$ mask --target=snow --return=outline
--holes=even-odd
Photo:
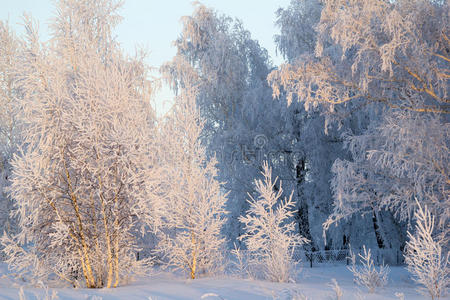
[[[48,288],[50,296],[53,290],[57,291],[58,299],[101,299],[106,300],[125,299],[129,300],[138,299],[156,300],[213,299],[241,300],[274,299],[280,300],[289,299],[302,299],[299,295],[301,294],[312,300],[319,299],[335,299],[335,295],[330,284],[334,277],[343,291],[343,300],[349,299],[381,300],[398,299],[394,293],[403,293],[406,300],[426,299],[415,290],[415,285],[405,267],[392,267],[387,286],[370,295],[366,289],[354,285],[351,272],[343,265],[326,265],[313,268],[304,268],[297,279],[298,283],[278,283],[256,280],[234,278],[230,276],[225,276],[214,278],[203,278],[192,280],[167,272],[156,272],[152,276],[138,278],[129,284],[113,289],[98,289]],[[19,299],[19,289],[22,284],[26,299],[44,299],[46,293],[44,288],[38,288],[30,287],[13,279],[8,273],[6,264],[0,262],[0,299]],[[440,299],[450,299],[448,296]]]

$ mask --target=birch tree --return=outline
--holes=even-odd
[[[24,143],[12,162],[13,170],[11,194],[16,206],[14,213],[19,223],[19,234],[11,236],[6,235],[1,239],[9,266],[24,276],[29,275],[33,281],[46,280],[55,277],[76,286],[92,288],[118,286],[130,272],[137,271],[144,261],[136,262],[135,255],[137,248],[135,236],[150,223],[152,212],[152,196],[156,189],[152,132],[153,113],[147,104],[151,90],[142,56],[125,57],[112,37],[112,29],[120,19],[116,12],[119,2],[90,0],[76,1],[69,0],[57,2],[56,16],[51,25],[53,31],[52,38],[48,44],[40,43],[36,28],[30,18],[25,18],[26,38],[23,63],[19,72],[20,89],[24,92],[24,98],[18,100],[22,111],[21,120],[25,125],[23,135]]]
[[[214,157],[208,159],[200,138],[204,124],[196,105],[197,90],[192,79],[186,79],[187,86],[176,99],[175,103],[171,111],[164,121],[162,132],[167,149],[165,160],[167,171],[164,182],[168,192],[161,209],[163,213],[161,223],[164,230],[157,249],[164,257],[164,262],[168,265],[186,271],[191,279],[197,278],[201,275],[210,274],[223,270],[224,263],[223,256],[225,248],[225,239],[222,235],[222,228],[226,220],[225,204],[227,199],[222,190],[222,185],[217,179],[217,161]]]

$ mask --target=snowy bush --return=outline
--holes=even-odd
[[[342,299],[343,293],[342,289],[341,288],[338,284],[336,279],[334,278],[332,278],[332,283],[328,285],[333,289],[334,293],[335,291],[336,300],[338,300]]]
[[[248,252],[244,251],[236,246],[236,244],[234,244],[234,248],[235,249],[231,250],[231,254],[233,255],[231,263],[233,267],[234,267],[233,272],[239,276],[244,277],[248,276],[252,276],[249,269],[248,262]]]
[[[436,241],[433,237],[433,233],[435,222],[434,218],[426,206],[422,207],[417,201],[418,208],[415,214],[416,222],[416,229],[414,235],[408,232],[409,240],[406,245],[405,261],[409,270],[414,276],[416,282],[424,286],[418,289],[423,295],[428,295],[433,299],[437,299],[445,295],[450,284],[449,257],[449,252],[442,248],[442,241]]]
[[[359,253],[358,256],[361,261],[361,265],[357,265],[357,259],[356,255],[352,252],[350,252],[350,256],[352,264],[348,269],[352,272],[354,276],[354,280],[358,285],[367,287],[370,293],[374,292],[376,288],[384,287],[387,283],[388,275],[390,271],[388,266],[382,265],[377,269],[374,265],[373,260],[371,256],[371,250],[366,250],[365,245],[363,248],[363,254]]]
[[[298,287],[289,287],[291,288],[286,288],[277,293],[276,294],[273,290],[272,295],[272,300],[307,300],[311,299],[304,295]]]
[[[39,296],[35,294],[35,299],[33,296],[33,299],[42,300],[57,300],[59,299],[57,291],[54,290],[53,289],[51,293],[48,287],[42,283],[40,283],[42,289],[44,290],[45,294],[43,297],[39,297]],[[18,295],[20,300],[27,300],[23,287],[21,286],[19,290]]]
[[[397,292],[394,294],[399,300],[405,300],[405,297],[403,293]]]
[[[294,232],[295,224],[288,220],[293,216],[295,203],[292,199],[292,192],[289,198],[279,201],[283,191],[281,184],[281,180],[276,192],[275,188],[278,178],[272,181],[272,171],[268,164],[264,163],[262,172],[264,180],[255,180],[256,189],[260,196],[256,200],[250,195],[249,203],[250,207],[246,216],[241,216],[240,220],[245,226],[245,232],[240,238],[245,244],[250,254],[249,264],[260,269],[265,279],[277,282],[287,282],[294,274],[297,264],[292,257],[294,249],[297,246],[308,242],[305,238]]]

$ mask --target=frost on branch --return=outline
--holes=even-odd
[[[320,17],[322,6],[319,0],[291,0],[289,7],[285,9],[279,8],[276,12],[277,19],[276,24],[280,29],[280,34],[275,36],[275,42],[277,45],[277,50],[289,61],[293,61],[302,54],[309,53],[313,53],[316,43],[316,32],[314,28],[320,19]]]
[[[280,69],[271,73],[269,80],[273,87],[275,96],[279,96],[282,88],[288,93],[288,100],[294,95],[308,107],[322,103],[329,111],[333,111],[334,106],[352,102],[380,103],[389,107],[425,112],[450,113],[448,105],[448,91],[449,63],[448,48],[450,37],[448,26],[449,22],[449,1],[420,0],[400,1],[370,0],[353,1],[341,0],[324,0],[319,24],[316,26],[318,34],[314,55],[308,59],[283,65]]]
[[[241,216],[240,220],[245,226],[245,232],[240,238],[245,244],[250,254],[249,264],[261,272],[265,279],[277,282],[286,282],[294,276],[297,264],[293,259],[293,252],[296,247],[309,241],[294,232],[295,224],[288,221],[294,214],[295,203],[292,199],[292,194],[283,200],[279,201],[283,191],[280,181],[276,191],[277,178],[272,182],[272,170],[267,163],[263,164],[263,180],[255,180],[256,189],[260,196],[256,199],[249,195],[250,199],[248,200],[250,207],[245,216]]]
[[[419,198],[422,204],[426,204],[436,218],[439,233],[444,233],[450,214],[450,204],[448,200],[449,154],[448,142],[450,134],[450,126],[442,116],[399,110],[386,111],[380,121],[374,123],[361,135],[345,135],[346,148],[350,151],[352,159],[347,160],[339,159],[335,161],[332,170],[334,177],[331,182],[334,198],[334,211],[325,224],[325,228],[338,221],[357,213],[365,214],[387,210],[392,212],[396,218],[402,221],[411,221],[416,205],[415,198]]]
[[[25,19],[27,34],[19,81],[24,97],[18,101],[22,112],[21,120],[24,124],[23,143],[20,154],[14,157],[11,195],[17,205],[14,214],[18,219],[19,233],[11,237],[5,235],[2,239],[9,266],[20,271],[28,269],[34,282],[57,278],[75,286],[98,287],[116,287],[131,272],[137,271],[146,261],[135,262],[137,232],[151,222],[153,196],[157,188],[151,179],[157,177],[152,154],[155,145],[152,136],[153,115],[147,104],[151,87],[146,79],[146,68],[141,57],[125,58],[111,36],[111,28],[117,21],[115,1],[78,0],[58,2],[58,13],[53,23],[53,38],[50,44],[40,44],[36,31],[30,19]]]
[[[352,264],[348,269],[353,273],[354,277],[354,281],[359,285],[367,287],[370,293],[374,293],[375,289],[383,287],[387,284],[388,276],[390,271],[388,266],[382,265],[379,267],[379,271],[374,265],[373,259],[371,256],[371,250],[366,250],[365,245],[363,248],[363,254],[359,253],[358,256],[361,261],[361,265],[357,265],[357,259],[356,255],[352,252],[350,252],[350,256]]]
[[[409,241],[407,241],[405,259],[408,269],[414,276],[415,281],[424,286],[418,289],[424,295],[428,295],[433,299],[437,299],[447,294],[450,283],[449,258],[448,246],[446,249],[443,239],[437,240],[433,235],[435,220],[426,206],[422,207],[418,201],[417,203],[418,207],[415,214],[416,221],[415,234],[408,233]]]

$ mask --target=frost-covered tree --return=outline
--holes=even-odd
[[[372,216],[377,242],[380,247],[402,248],[405,227],[397,221],[408,219],[414,206],[413,195],[439,209],[442,216],[447,216],[448,175],[447,132],[448,94],[448,6],[446,1],[419,0],[415,1],[364,1],[324,0],[318,25],[315,52],[291,61],[269,75],[275,96],[287,96],[288,101],[296,100],[303,103],[307,111],[319,110],[325,117],[324,129],[330,131],[330,124],[336,124],[341,133],[336,136],[346,145],[350,155],[339,156],[333,168],[334,176],[332,183],[334,213],[325,224],[325,228],[344,218],[351,222],[361,213]],[[426,141],[424,132],[433,132],[427,126],[433,127],[439,132],[432,133],[436,138]],[[424,127],[414,132],[418,119]],[[393,212],[401,218],[393,219]],[[441,124],[434,126],[433,121]]]
[[[279,200],[283,193],[282,185],[282,181],[277,185],[278,178],[272,179],[272,170],[265,161],[262,173],[264,180],[255,179],[254,183],[259,194],[259,197],[255,199],[249,193],[249,200],[250,207],[245,216],[241,216],[239,219],[244,225],[245,233],[239,238],[244,241],[249,253],[249,264],[262,274],[265,279],[277,282],[287,282],[295,273],[297,264],[293,259],[293,250],[298,246],[308,242],[304,237],[295,232],[295,223],[290,220],[294,213],[295,203],[292,198],[292,194],[281,201]]]
[[[415,233],[408,232],[409,241],[407,242],[405,260],[409,270],[414,276],[415,281],[424,286],[418,289],[424,295],[428,295],[433,299],[438,299],[446,294],[450,285],[450,274],[449,261],[450,253],[443,243],[442,238],[438,238],[434,235],[435,219],[425,204],[423,208],[418,202],[418,208],[415,213],[415,218],[417,222],[415,228]]]
[[[254,187],[250,184],[260,171],[260,165],[264,159],[270,160],[274,168],[274,173],[286,179],[285,184],[295,189],[296,172],[294,164],[296,160],[294,143],[292,136],[293,129],[285,103],[273,101],[266,77],[272,67],[265,49],[260,46],[243,27],[241,22],[219,14],[213,10],[197,4],[193,15],[182,18],[183,28],[179,38],[175,42],[177,49],[177,55],[161,69],[175,90],[182,92],[186,87],[186,72],[195,72],[198,91],[196,98],[198,109],[205,123],[202,133],[202,140],[205,144],[208,157],[217,156],[219,180],[223,182],[225,191],[229,193],[227,209],[230,213],[227,228],[227,235],[232,243],[242,232],[242,227],[237,218],[246,211],[248,206],[245,200],[248,192],[254,193]],[[187,62],[187,66],[180,68],[183,62]]]
[[[52,39],[48,44],[42,44],[30,19],[26,19],[27,40],[25,45],[23,62],[19,74],[20,89],[24,94],[23,99],[18,99],[22,113],[21,120],[24,125],[22,150],[12,161],[13,171],[11,194],[17,208],[13,212],[18,219],[19,231],[17,235],[3,237],[2,242],[9,266],[23,275],[28,275],[35,281],[56,278],[66,281],[75,286],[98,287],[117,287],[129,273],[137,271],[144,261],[135,261],[136,236],[151,220],[153,195],[157,187],[154,183],[157,171],[154,167],[152,128],[153,114],[148,104],[151,87],[146,78],[146,68],[141,57],[129,58],[124,56],[110,33],[120,17],[115,13],[119,5],[116,1],[85,0],[81,1],[67,0],[57,2],[57,14],[51,25],[53,30]]]
[[[328,182],[330,180],[329,169],[339,151],[330,151],[332,146],[336,145],[336,137],[326,136],[324,129],[323,118],[318,111],[306,111],[301,103],[291,103],[289,107],[292,112],[290,118],[291,125],[294,130],[295,148],[297,153],[301,154],[296,166],[296,183],[298,210],[298,220],[300,232],[311,240],[310,248],[315,249],[323,248],[324,244],[321,238],[321,230],[320,219],[325,219],[329,214],[331,193]],[[281,31],[275,38],[277,49],[283,56],[287,62],[294,62],[313,53],[316,41],[316,33],[314,29],[320,18],[321,6],[319,2],[314,0],[293,0],[287,8],[281,8],[276,12],[277,18],[276,24]],[[280,101],[286,103],[286,95],[284,92],[280,97]],[[331,238],[327,244],[331,245]]]
[[[368,244],[374,248],[377,243],[372,217],[356,217],[348,222],[340,224],[339,228],[334,227],[327,231],[326,238],[322,237],[323,225],[333,210],[333,197],[330,182],[332,176],[331,169],[335,159],[348,159],[348,151],[342,147],[344,141],[341,136],[343,132],[351,132],[360,133],[369,123],[370,119],[365,111],[357,110],[352,105],[337,107],[333,113],[325,112],[318,106],[304,106],[300,98],[296,101],[288,101],[290,95],[289,90],[281,90],[280,101],[286,104],[290,103],[286,116],[292,127],[292,141],[299,158],[296,163],[296,192],[298,207],[298,220],[300,232],[311,240],[310,249],[348,248],[350,239],[356,247]],[[277,48],[289,64],[297,65],[309,60],[314,56],[314,50],[317,39],[317,33],[314,28],[319,24],[322,6],[319,0],[293,0],[288,7],[277,11],[277,24],[281,32],[275,36]],[[378,221],[379,227],[384,228]],[[339,122],[329,122],[334,120]]]
[[[12,202],[4,189],[9,185],[9,180],[11,173],[11,169],[10,162],[14,153],[17,151],[17,145],[20,138],[20,133],[15,106],[17,97],[19,93],[16,82],[17,74],[20,58],[20,44],[18,39],[9,27],[9,23],[0,21],[0,105],[2,109],[0,111],[0,230],[5,231],[10,231],[14,229],[14,222],[10,219],[9,213],[12,208]]]
[[[210,274],[222,270],[224,265],[223,257],[225,245],[225,240],[221,231],[226,220],[225,215],[226,196],[221,190],[221,184],[217,179],[216,158],[208,159],[200,138],[204,123],[196,106],[196,90],[193,86],[189,86],[178,96],[172,109],[164,122],[162,132],[169,149],[165,156],[167,165],[167,186],[168,190],[166,200],[162,205],[161,225],[168,230],[162,231],[166,234],[160,239],[158,250],[165,256],[167,264],[186,271],[193,280],[202,274]]]

